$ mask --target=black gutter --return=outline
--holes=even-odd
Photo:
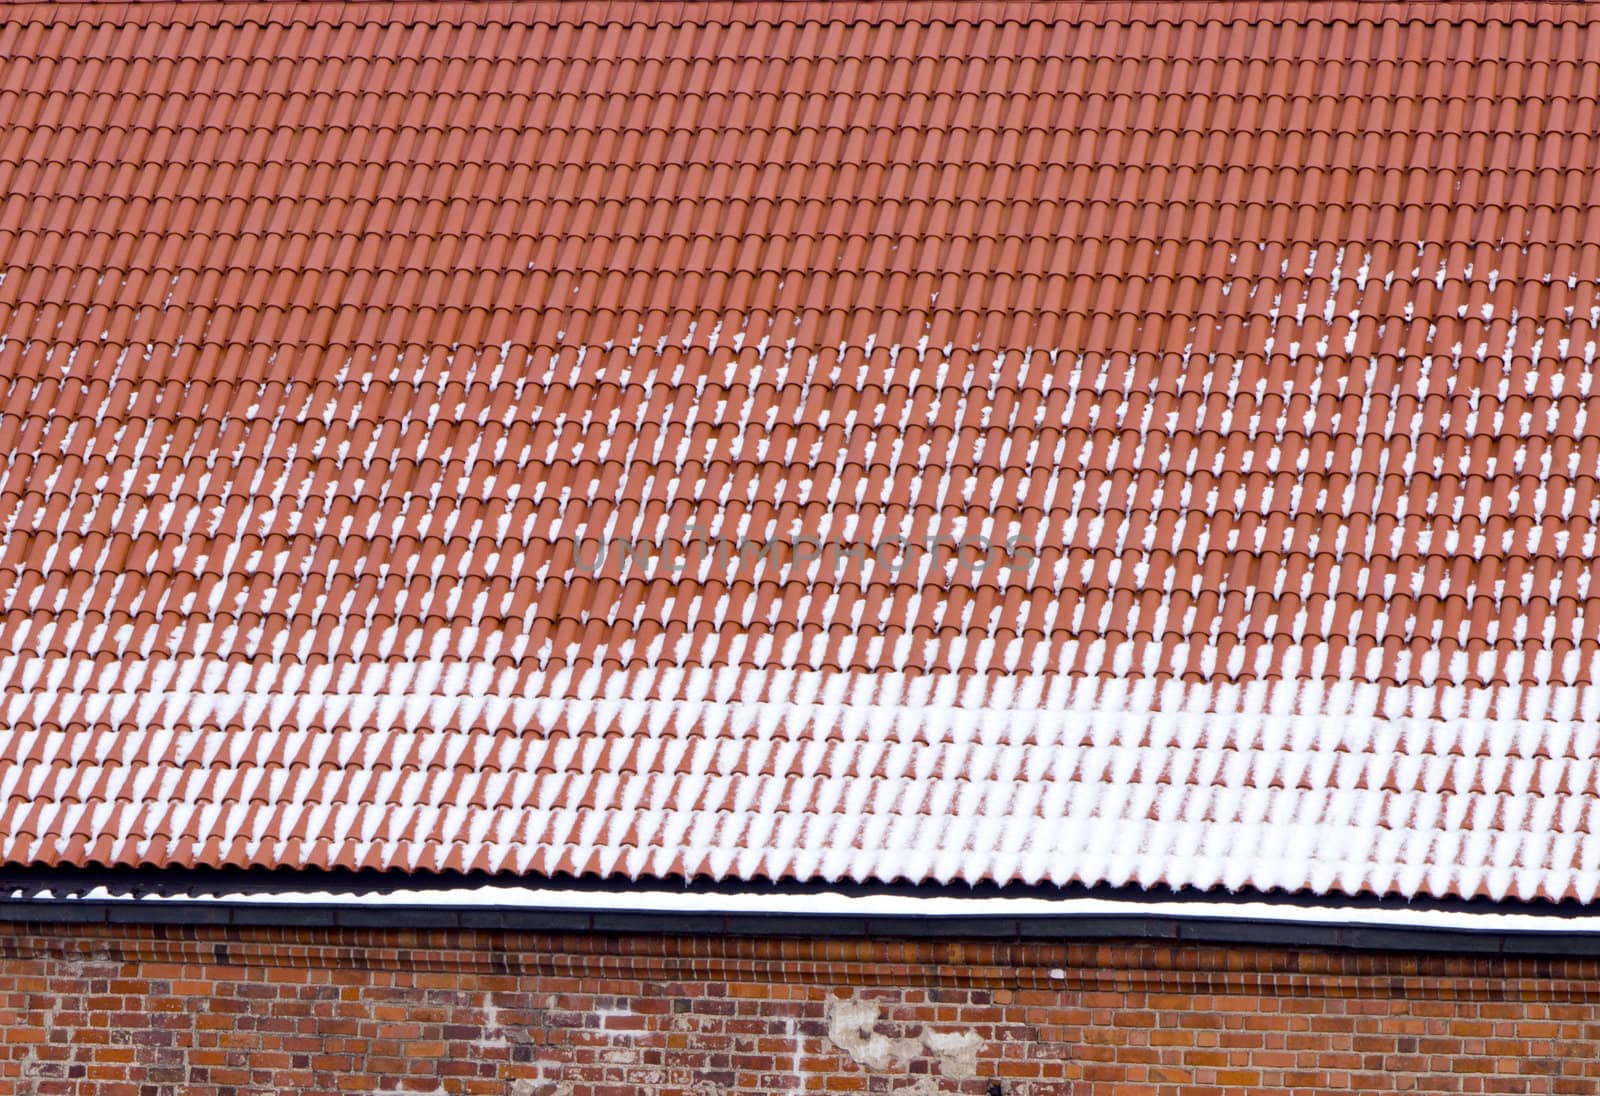
[[[1269,891],[1065,884],[933,883],[714,879],[673,877],[519,876],[508,874],[321,869],[131,867],[8,867],[0,868],[0,901],[46,893],[59,897],[101,888],[119,899],[252,896],[262,899],[327,892],[353,898],[411,892],[448,896],[463,889],[497,885],[597,896],[596,910],[619,904],[638,894],[787,898],[802,906],[809,896],[940,898],[980,902],[995,899],[1031,899],[1047,901],[1094,899],[1148,905],[1163,913],[1198,903],[1213,908],[1246,904],[1325,913],[1331,923],[1369,912],[1393,911],[1530,916],[1555,925],[1567,920],[1592,924],[1600,932],[1600,900],[1592,905],[1569,901],[1445,897]]]
[[[235,868],[0,868],[0,922],[52,924],[236,926],[385,929],[494,930],[560,933],[896,939],[983,939],[1041,943],[1074,940],[1130,940],[1518,956],[1600,956],[1600,908],[1573,902],[1359,896],[1067,886],[880,884],[568,878],[517,879],[486,874],[236,869]],[[936,915],[782,912],[679,912],[618,910],[644,891],[657,901],[674,895],[785,898],[802,912],[809,896],[940,898],[973,902],[974,912]],[[1096,899],[1126,903],[1135,908],[1115,913],[1008,914],[982,911],[986,900],[1015,898],[1061,901]],[[1463,917],[1516,914],[1549,927],[1514,929],[1384,925],[1385,914],[1405,911]],[[522,882],[526,896],[506,895],[506,905],[452,904],[453,890]],[[1260,918],[1253,909],[1236,917],[1220,916],[1217,909],[1246,902],[1295,912],[1294,919]],[[568,903],[596,899],[590,907],[542,908],[529,905],[540,887],[561,891]],[[396,892],[427,893],[432,901],[408,902]]]
[[[0,900],[0,921],[46,925],[156,925],[380,929],[491,930],[550,933],[892,939],[982,939],[1028,943],[1113,940],[1515,956],[1600,956],[1600,933],[1416,927],[1259,920],[1155,912],[1081,915],[940,915],[932,916],[782,913],[685,913],[392,904],[284,903],[231,899],[204,901],[11,898]]]

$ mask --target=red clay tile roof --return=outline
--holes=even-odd
[[[0,854],[6,863],[309,866],[623,876],[1037,882],[1593,899],[1599,882],[1599,405],[1592,372],[1600,314],[1600,24],[1581,4],[870,4],[13,4],[0,9],[0,522]]]

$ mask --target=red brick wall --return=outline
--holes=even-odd
[[[0,1092],[155,1095],[190,1093],[395,1092],[594,1096],[828,1093],[983,1093],[997,1079],[1010,1096],[1349,1092],[1600,1093],[1600,966],[1591,961],[1506,960],[1197,946],[831,941],[306,930],[167,929],[0,925]]]

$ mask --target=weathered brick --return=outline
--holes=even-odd
[[[184,1095],[297,1091],[481,1094],[711,1096],[938,1091],[979,1096],[996,1080],[1009,1096],[1222,1096],[1287,1090],[1305,1096],[1368,1090],[1452,1093],[1593,1092],[1600,1075],[1600,963],[1181,945],[570,936],[404,931],[254,930],[0,926],[0,1092]]]

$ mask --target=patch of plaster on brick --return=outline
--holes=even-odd
[[[902,1038],[891,1038],[874,1031],[881,1010],[877,1003],[853,997],[848,999],[830,998],[826,1009],[829,1040],[857,1063],[876,1070],[886,1069],[898,1062],[908,1062],[919,1057],[924,1047],[937,1062],[941,1074],[956,1081],[975,1077],[977,1070],[977,1052],[983,1041],[976,1031],[940,1032],[923,1027],[917,1035]],[[914,1086],[904,1092],[920,1096],[920,1090]]]
[[[508,1096],[572,1096],[574,1086],[569,1082],[544,1082],[525,1079],[518,1079],[511,1086]]]
[[[886,1069],[896,1061],[908,1061],[921,1051],[921,1040],[914,1038],[893,1039],[873,1031],[879,1017],[880,1007],[877,1003],[852,998],[846,999],[830,998],[827,1003],[828,1039],[838,1048],[845,1051],[856,1063],[878,1070]]]
[[[945,1076],[959,1080],[969,1079],[977,1075],[977,1055],[983,1039],[974,1030],[958,1032],[937,1032],[925,1028],[921,1036],[923,1044],[941,1062],[941,1071]]]

